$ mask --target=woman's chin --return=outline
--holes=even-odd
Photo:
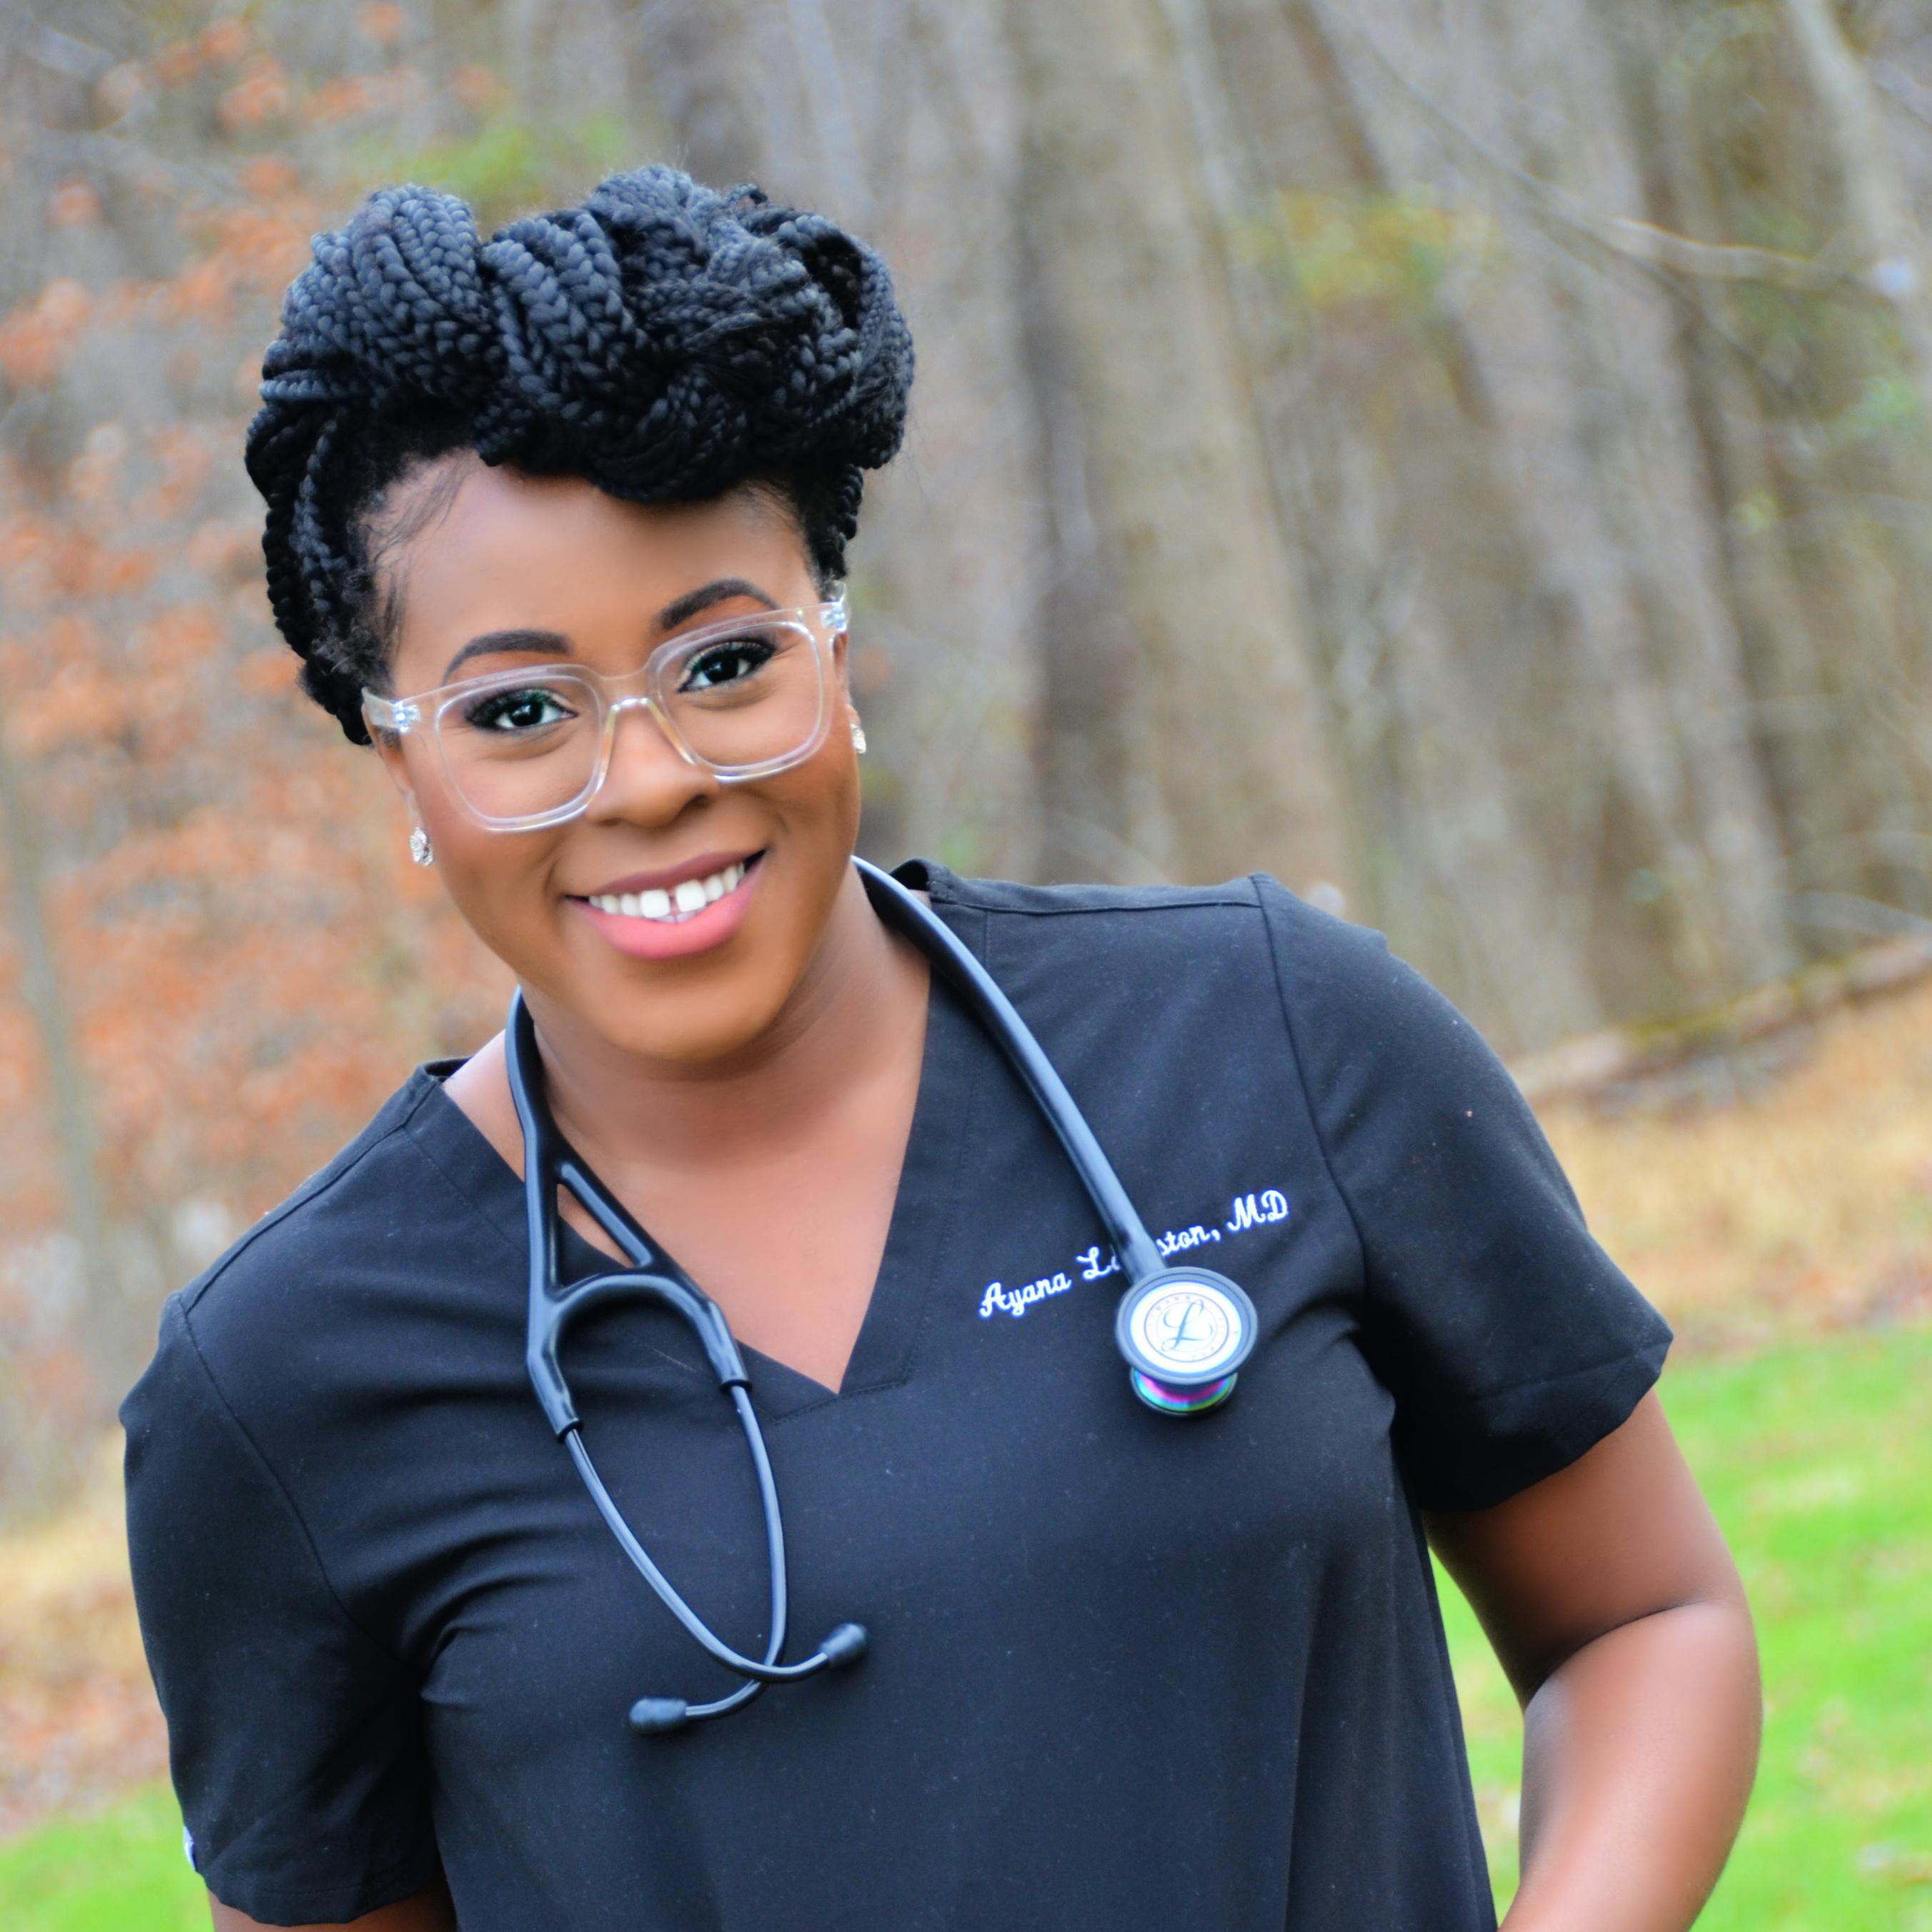
[[[759,972],[754,959],[742,955],[728,967],[720,958],[712,971],[645,976],[627,960],[616,962],[622,970],[579,970],[549,988],[549,1000],[566,1009],[581,1028],[616,1054],[669,1067],[723,1070],[770,1031],[784,1003],[785,988],[776,970]],[[694,966],[706,959],[700,952],[691,957]]]

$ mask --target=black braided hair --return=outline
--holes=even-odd
[[[481,242],[470,208],[458,198],[411,185],[379,190],[342,230],[315,238],[313,262],[288,290],[246,443],[247,468],[268,506],[263,538],[269,599],[278,628],[303,660],[303,686],[357,742],[367,742],[359,691],[382,686],[389,639],[366,525],[384,490],[418,461],[460,449],[536,473],[578,475],[613,496],[636,502],[707,500],[746,483],[775,488],[791,506],[821,586],[842,578],[867,470],[884,465],[900,444],[914,362],[910,338],[879,257],[824,218],[775,204],[748,185],[718,193],[666,166],[610,177],[580,206],[519,220]]]

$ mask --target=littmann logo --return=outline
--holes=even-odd
[[[1039,1276],[1023,1285],[1010,1288],[996,1280],[986,1286],[977,1312],[982,1320],[1000,1313],[1021,1318],[1036,1304],[1067,1292],[1082,1282],[1093,1282],[1120,1272],[1118,1259],[1111,1250],[1096,1244],[1076,1256],[1071,1268]],[[1183,1228],[1165,1230],[1154,1238],[1163,1260],[1181,1252],[1220,1242],[1223,1236],[1288,1220],[1292,1210],[1286,1196],[1277,1189],[1269,1189],[1234,1196],[1228,1218],[1217,1225],[1192,1224]]]

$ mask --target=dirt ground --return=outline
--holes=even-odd
[[[1737,1352],[1803,1333],[1918,1318],[1932,1311],[1932,977],[1866,1002],[1839,1006],[1740,1050],[1684,1063],[1666,1074],[1541,1108],[1541,1118],[1598,1238],[1675,1326],[1684,1353]]]
[[[1678,1330],[1677,1354],[1740,1352],[1807,1332],[1923,1318],[1932,1311],[1932,979],[1863,1004],[1840,1006],[1752,1045],[1543,1108],[1543,1118],[1599,1238]],[[0,1540],[0,1838],[54,1811],[79,1811],[165,1769],[165,1742],[132,1617],[120,1520],[118,1436],[103,1443],[83,1496],[56,1521]]]

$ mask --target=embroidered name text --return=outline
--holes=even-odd
[[[1288,1201],[1280,1191],[1270,1189],[1256,1195],[1252,1192],[1234,1198],[1232,1216],[1226,1224],[1229,1231],[1238,1232],[1260,1223],[1279,1222],[1287,1218],[1290,1211]]]
[[[1070,1273],[1061,1270],[1010,1289],[997,1280],[986,1286],[977,1312],[982,1320],[1002,1312],[1018,1318],[1037,1303],[1064,1293],[1077,1284]],[[1234,1196],[1225,1229],[1232,1234],[1288,1219],[1291,1204],[1281,1190],[1270,1189]],[[1160,1253],[1164,1258],[1182,1250],[1221,1241],[1222,1228],[1197,1223],[1183,1228],[1166,1230],[1153,1238]],[[1111,1249],[1096,1244],[1078,1253],[1074,1258],[1079,1281],[1092,1282],[1121,1271],[1118,1257]]]

